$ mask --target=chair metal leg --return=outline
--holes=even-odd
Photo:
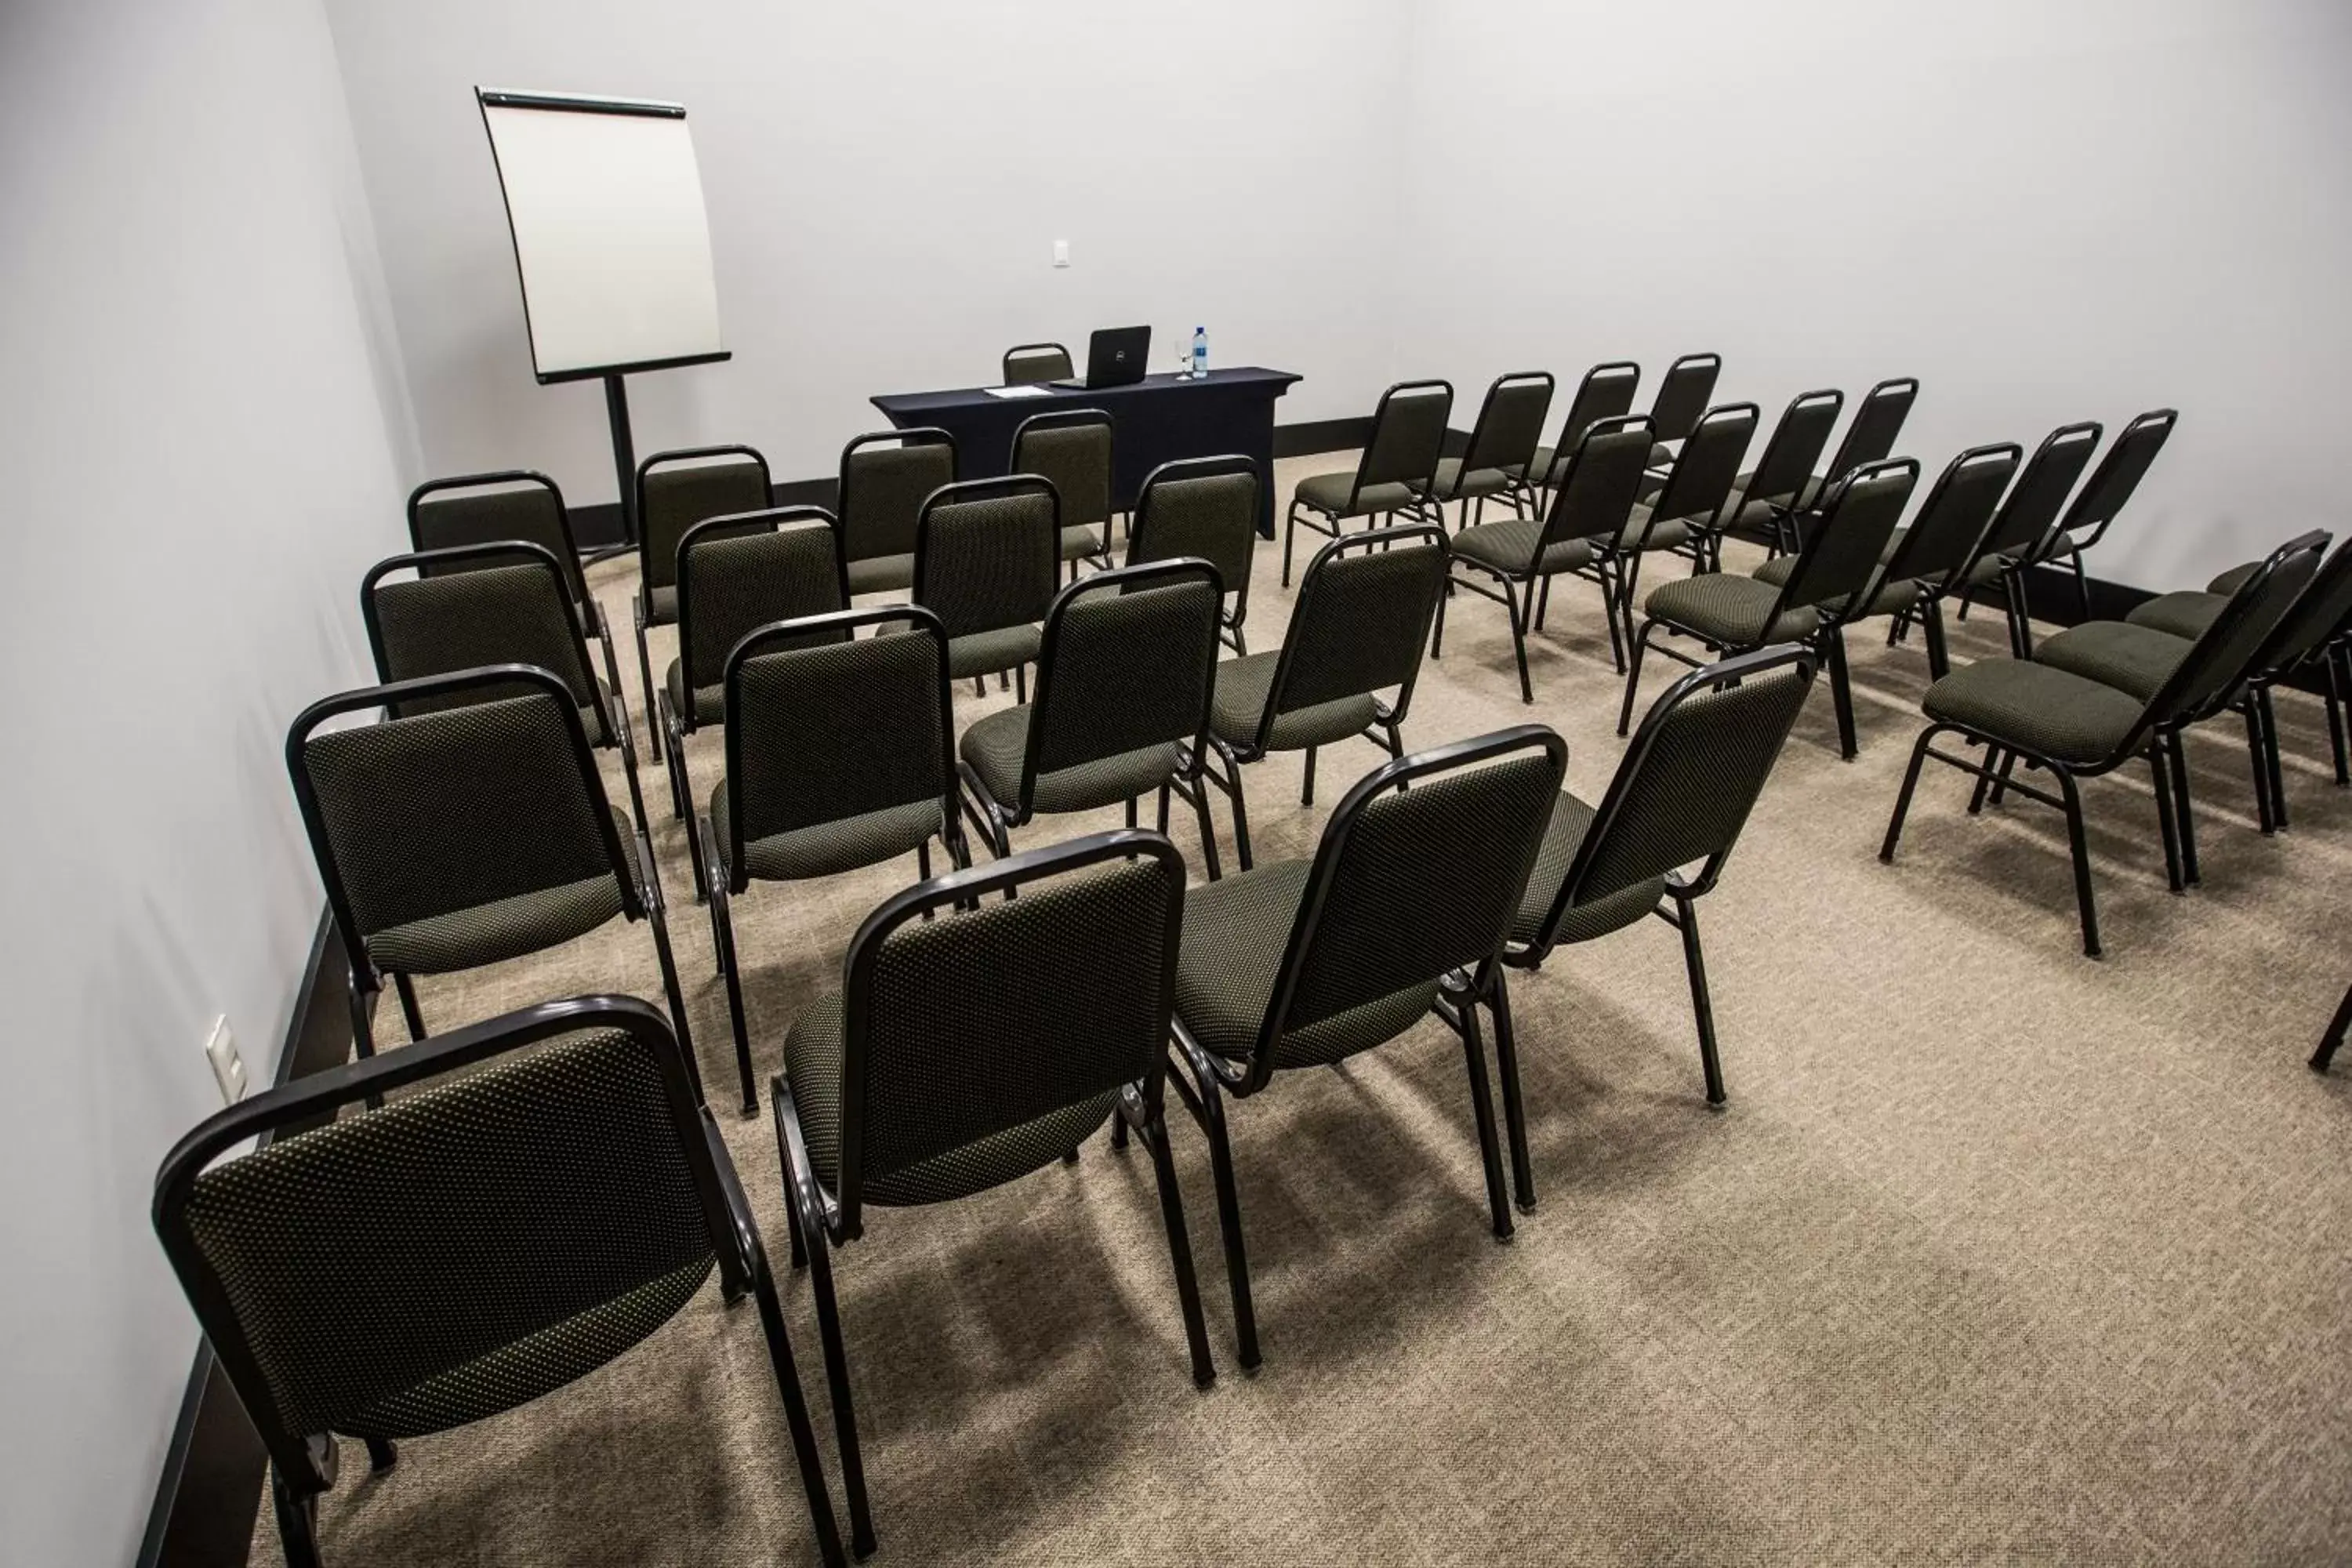
[[[1293,549],[1298,506],[1295,499],[1289,505],[1286,511],[1283,542],[1283,562],[1280,581],[1281,587],[1288,588],[1291,581]]]
[[[1170,823],[1171,792],[1169,784],[1163,781],[1157,792],[1156,813],[1156,830],[1163,836],[1168,833]]]
[[[1553,579],[1551,574],[1545,574],[1540,579],[1536,593],[1535,606],[1532,621],[1533,628],[1539,630],[1544,627],[1548,616],[1549,600]]]
[[[1472,1103],[1491,1214],[1493,1233],[1497,1240],[1510,1240],[1514,1231],[1511,1205],[1507,1194],[1502,1155],[1475,999],[1464,991],[1461,998],[1459,1032],[1464,1048]]]
[[[1929,673],[1932,680],[1940,679],[1950,672],[1947,631],[1942,607],[1942,595],[1928,600],[1924,615],[1926,641]]]
[[[2018,760],[2018,754],[2014,750],[2001,752],[1996,775],[1991,781],[1990,801],[1996,807],[2005,800],[2008,784]]]
[[[2085,955],[2096,959],[2101,953],[2088,848],[2078,785],[2070,769],[2053,769],[2062,790]]]
[[[1501,583],[1506,606],[1508,612],[1523,703],[1532,704],[1532,690],[1528,669],[1526,644],[1526,618],[1517,595],[1511,581],[1506,577]],[[1543,580],[1544,591],[1548,593],[1549,578]],[[1531,583],[1526,585],[1530,592],[1536,592]]]
[[[673,1028],[688,1077],[698,1100],[704,1092],[684,1000],[667,926],[665,906],[649,844],[640,836],[635,843],[642,864],[641,898],[652,933],[662,974],[666,996],[672,1016]],[[747,1096],[747,1110],[751,1107]]]
[[[756,1269],[753,1290],[772,1369],[783,1405],[804,1497],[818,1540],[822,1559],[828,1568],[843,1568],[845,1560],[809,1412],[802,1388],[773,1281],[763,1265]]]
[[[720,971],[724,979],[741,1093],[741,1109],[746,1115],[756,1112],[757,1103],[745,1011],[740,984],[738,956],[731,931],[731,912],[726,889],[714,878],[710,898],[710,908]]]
[[[1625,622],[1618,587],[1620,568],[1613,557],[1604,556],[1597,563],[1603,599],[1604,617],[1610,638],[1613,668],[1621,678],[1626,671],[1625,643],[1629,629]]]
[[[1834,713],[1839,735],[1843,760],[1853,763],[1858,755],[1858,742],[1843,626],[1831,626],[1826,635],[1826,650]]]
[[[1138,802],[1136,797],[1130,796],[1124,803],[1125,826],[1129,829],[1135,829],[1139,826]]]
[[[2339,645],[2325,651],[2322,660],[2326,685],[2324,700],[2329,728],[2332,756],[2337,786],[2352,785],[2352,748],[2347,748],[2347,688],[2352,688],[2352,679],[2347,679],[2347,670],[2352,670],[2352,650]]]
[[[2192,795],[2181,731],[2177,727],[2168,732],[2168,770],[2173,786],[2176,826],[2180,850],[2183,878],[2187,886],[2195,887],[2200,880],[2194,826]]]
[[[2257,687],[2253,699],[2261,712],[2263,741],[2263,765],[2272,801],[2273,820],[2277,828],[2283,831],[2289,826],[2289,810],[2283,771],[2282,753],[2272,685],[2266,681]]]
[[[1683,943],[1699,1044],[1707,1105],[1713,1109],[1721,1109],[1726,1100],[1703,952],[1692,900],[1676,900],[1676,913]]]
[[[1194,778],[1189,792],[1190,799],[1195,809],[1206,874],[1210,881],[1221,880],[1222,873],[1220,857],[1208,795],[1209,787],[1203,778]]]
[[[1516,1055],[1516,1039],[1505,972],[1498,964],[1486,1002],[1494,1022],[1497,1074],[1500,1079],[1516,1207],[1522,1213],[1530,1214],[1535,1210],[1536,1197],[1520,1081]]]
[[[1939,730],[1931,724],[1917,739],[1878,855],[1882,863],[1891,863],[1903,830],[1929,745]]]
[[[1247,1259],[1222,1091],[1211,1073],[1187,1059],[1181,1066],[1187,1079],[1171,1078],[1209,1140],[1225,1259],[1233,1301],[1239,1363],[1245,1372],[1254,1372],[1261,1363]]]
[[[649,749],[656,755],[662,755],[663,740],[656,710],[657,689],[652,679],[646,622],[641,602],[635,616],[635,634],[641,670],[641,689],[646,704]]]
[[[807,1245],[837,1444],[840,1454],[852,1524],[852,1551],[861,1561],[873,1552],[877,1545],[863,1465],[837,1300],[833,1279],[830,1242],[819,1216],[803,1213],[803,1223],[808,1233]]]
[[[1633,644],[1617,732],[1621,737],[1627,736],[1637,697],[1642,664],[1651,633],[1659,623],[1644,619]]]
[[[2336,1053],[2340,1047],[2348,1031],[2352,1031],[2352,987],[2347,989],[2309,1063],[2313,1071],[2326,1072]]]
[[[2081,549],[2077,547],[2070,550],[2071,563],[2076,588],[2080,622],[2087,622],[2093,618],[2091,602],[2087,585],[2087,578]]]
[[[1132,1117],[1138,1134],[1151,1154],[1191,1358],[1193,1382],[1201,1389],[1210,1388],[1214,1379],[1214,1368],[1207,1340],[1202,1305],[1162,1110],[1146,1109],[1132,1089],[1123,1093],[1113,1121],[1123,1129]],[[1131,1095],[1136,1100],[1131,1109],[1127,1101]]]
[[[295,1496],[274,1464],[270,1468],[270,1489],[274,1513],[288,1568],[322,1568],[315,1531],[315,1495]]]
[[[370,999],[377,994],[375,987],[362,978],[354,965],[348,973],[347,993],[354,1055],[358,1059],[364,1060],[375,1055],[370,1015]]]
[[[398,1461],[398,1450],[393,1440],[380,1436],[367,1436],[362,1439],[369,1457],[371,1474],[382,1474],[394,1468]]]
[[[421,1041],[428,1036],[411,976],[404,973],[395,973],[393,977],[411,1042]]]
[[[2184,893],[2185,889],[2175,816],[2175,796],[2172,785],[2170,762],[2162,738],[2151,740],[2148,756],[2169,890],[2176,894]]]
[[[1313,802],[1318,747],[1310,745],[1305,751],[1304,773],[1301,799],[1302,806],[1311,806]]]

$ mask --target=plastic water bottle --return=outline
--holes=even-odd
[[[1204,379],[1208,373],[1208,343],[1204,327],[1197,326],[1192,339],[1191,361],[1192,374],[1194,379]]]

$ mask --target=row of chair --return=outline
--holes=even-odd
[[[1068,1159],[1108,1120],[1117,1144],[1139,1137],[1152,1159],[1196,1384],[1214,1379],[1163,1114],[1169,1085],[1209,1139],[1241,1364],[1261,1363],[1228,1117],[1288,1069],[1330,1064],[1389,1042],[1433,1016],[1462,1040],[1494,1234],[1514,1230],[1505,1176],[1522,1213],[1536,1200],[1505,973],[1657,914],[1682,931],[1710,1105],[1725,1099],[1693,905],[1714,886],[1813,681],[1814,657],[1797,647],[1771,648],[1686,677],[1659,700],[1596,808],[1566,790],[1567,743],[1534,724],[1391,760],[1345,793],[1312,856],[1189,887],[1183,858],[1163,835],[1131,827],[950,872],[886,899],[850,942],[841,990],[808,1005],[789,1032],[772,1094],[794,1265],[811,1267],[856,1555],[875,1547],[832,1257],[863,1234],[866,1208],[950,1202]],[[362,1437],[378,1468],[395,1461],[394,1443],[520,1405],[600,1366],[670,1320],[717,1269],[728,1300],[756,1300],[822,1551],[841,1562],[839,1538],[759,1234],[704,1103],[689,1046],[643,1004],[610,997],[549,1003],[265,1094],[201,1125],[166,1158],[155,1195],[156,1229],[271,1457],[276,1512],[289,1564],[316,1564],[315,1500],[334,1483],[332,1433]],[[544,672],[509,668],[430,678],[377,693],[394,717],[362,731],[566,731],[575,763],[587,752],[572,694]],[[408,850],[435,834],[492,859],[536,833],[485,837],[479,825],[554,783],[518,748],[404,823]],[[316,793],[422,800],[402,747],[378,743],[369,770]],[[941,641],[918,635],[813,642],[821,616],[782,628],[802,644],[735,662],[793,660]],[[1103,601],[1119,608],[1188,596],[1182,584],[1154,578]],[[467,682],[525,693],[407,714],[406,706],[459,696]],[[1498,1134],[1478,1009],[1491,1014],[1504,1110]],[[1319,556],[1383,563],[1443,545],[1430,545]]]

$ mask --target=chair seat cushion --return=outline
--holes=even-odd
[[[2126,617],[2130,624],[2194,640],[2216,621],[2230,599],[2226,591],[2191,591],[2165,594],[2136,606]]]
[[[1628,522],[1619,534],[1617,543],[1619,549],[1628,551],[1640,549],[1661,550],[1679,549],[1690,540],[1693,531],[1689,521],[1682,519],[1668,519],[1650,527],[1653,509],[1649,504],[1637,503],[1629,515]],[[1643,535],[1644,528],[1650,529],[1645,542]]]
[[[1965,580],[1970,586],[1982,586],[1995,583],[2006,573],[2013,569],[2016,563],[2011,557],[1988,553],[1972,563],[1965,574]]]
[[[2007,658],[1989,658],[1963,667],[1936,681],[1923,696],[1923,708],[1928,717],[2066,763],[2089,764],[2108,759],[2135,729],[2145,705],[2117,689],[2052,666]]]
[[[1413,487],[1399,481],[1367,486],[1349,507],[1349,501],[1356,477],[1353,471],[1318,474],[1299,481],[1295,493],[1298,500],[1333,518],[1360,516],[1397,510],[1413,506],[1417,498]]]
[[[903,592],[912,589],[914,559],[911,553],[871,557],[846,562],[847,589],[853,595],[884,592]]]
[[[1511,942],[1523,944],[1533,942],[1594,820],[1596,809],[1570,793],[1562,792],[1558,799],[1511,931]],[[1664,893],[1665,879],[1662,876],[1570,909],[1564,917],[1555,941],[1561,944],[1592,940],[1632,924],[1654,909]]]
[[[676,585],[652,587],[644,593],[645,621],[647,626],[674,625],[677,620],[677,595]]]
[[[1675,447],[1665,442],[1654,442],[1649,457],[1649,464],[1654,468],[1670,466],[1676,455]]]
[[[1801,639],[1817,629],[1820,618],[1812,609],[1793,610],[1773,616],[1780,591],[1773,585],[1738,573],[1707,573],[1663,584],[1644,597],[1645,616],[1722,647],[1749,647]]]
[[[386,972],[417,974],[451,973],[536,952],[593,931],[624,910],[620,885],[614,876],[606,874],[555,887],[541,889],[393,927],[368,936],[365,943],[371,962]],[[622,843],[629,842],[630,831],[619,824]]]
[[[1213,701],[1213,731],[1220,739],[1235,747],[1255,747],[1259,725],[1280,658],[1279,651],[1267,651],[1218,663]],[[1276,718],[1266,743],[1270,751],[1296,750],[1349,739],[1376,721],[1379,710],[1373,697],[1366,693],[1285,712]]]
[[[933,1156],[898,1172],[866,1173],[861,1194],[864,1202],[895,1206],[942,1202],[980,1192],[1052,1163],[1101,1128],[1114,1109],[1118,1091],[1113,1090]],[[845,1008],[836,992],[814,1001],[793,1025],[784,1040],[785,1071],[798,1121],[817,1180],[829,1191],[839,1191]]]
[[[1435,472],[1434,493],[1439,500],[1451,500],[1493,495],[1510,488],[1514,475],[1500,468],[1485,468],[1464,473],[1462,458],[1447,458],[1440,460]]]
[[[695,689],[688,728],[699,725],[722,723],[724,717],[724,682],[716,682]],[[682,661],[674,659],[668,665],[664,683],[672,711],[685,718],[689,712],[683,682]]]
[[[1859,618],[1895,614],[1915,603],[1923,585],[1919,580],[1899,579],[1882,584]],[[1778,587],[1783,585],[1793,570],[1798,557],[1785,555],[1773,557],[1760,563],[1752,574],[1758,580]],[[1831,605],[1833,613],[1843,614],[1843,601]]]
[[[2262,562],[2243,563],[2221,573],[2209,583],[2207,592],[2226,597],[2232,595],[2260,570]]]
[[[1031,806],[1038,813],[1093,810],[1155,791],[1176,773],[1180,754],[1174,742],[1145,747],[1039,775]],[[990,795],[1009,815],[1016,808],[1033,708],[1025,704],[978,719],[965,731],[958,750]]]
[[[909,854],[943,830],[941,801],[928,798],[752,839],[745,845],[746,875],[751,879],[789,880],[835,875]],[[724,873],[731,868],[729,847],[731,841],[729,784],[722,780],[709,799],[708,844]]]
[[[1246,1060],[1255,1050],[1292,926],[1311,872],[1311,861],[1301,859],[1267,866],[1188,889],[1176,982],[1175,1013],[1205,1050],[1230,1060]],[[1437,987],[1433,984],[1412,986],[1288,1034],[1278,1047],[1282,1066],[1304,1066],[1333,1061],[1391,1040],[1418,1021],[1433,1005]]]
[[[2193,647],[2193,641],[2154,628],[2126,622],[2092,621],[2067,628],[2043,640],[2034,650],[2034,661],[2113,687],[2143,702],[2155,696]]]
[[[1102,555],[1106,547],[1102,536],[1102,531],[1092,525],[1080,524],[1063,528],[1060,535],[1059,552],[1061,561],[1066,562]]]
[[[1539,568],[1533,559],[1545,524],[1540,518],[1522,518],[1470,527],[1455,534],[1451,542],[1454,552],[1508,575],[1521,576],[1578,571],[1591,563],[1594,553],[1588,541],[1559,540],[1546,550]]]
[[[950,676],[960,679],[1007,671],[1020,665],[1035,661],[1041,646],[1041,628],[1034,623],[972,633],[951,638],[949,645]]]

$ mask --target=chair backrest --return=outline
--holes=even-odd
[[[1528,946],[1538,957],[1550,951],[1570,911],[1703,861],[1701,871],[1683,886],[1684,896],[1698,896],[1713,889],[1795,723],[1815,676],[1816,656],[1809,647],[1781,644],[1741,654],[1686,674],[1653,703],[1589,826],[1550,908]]]
[[[523,895],[608,877],[617,881],[618,907],[635,920],[644,914],[633,872],[575,706],[562,683],[543,669],[510,665],[456,672],[341,693],[312,704],[295,719],[285,743],[288,768],[332,913],[357,963],[369,939],[390,929]],[[453,693],[467,693],[465,704],[319,733],[330,719],[382,709],[394,712]],[[521,687],[524,696],[495,696]]]
[[[946,633],[935,614],[918,605],[893,605],[835,612],[763,626],[735,644],[725,663],[726,769],[730,798],[724,862],[733,892],[741,892],[751,881],[746,845],[762,838],[928,801],[940,805],[943,829],[953,828],[957,808],[954,736]],[[896,626],[898,634],[854,637],[857,630]]]
[[[1040,621],[1059,586],[1060,501],[1052,482],[1036,476],[1013,475],[1003,479],[961,481],[932,492],[918,514],[913,588],[915,601],[937,613],[950,638]]]
[[[541,545],[560,562],[571,602],[584,606],[590,599],[565,502],[554,479],[542,473],[527,470],[507,470],[446,477],[426,481],[411,492],[405,507],[413,549],[422,554],[464,546],[519,540]],[[469,570],[459,557],[437,558],[430,572]]]
[[[1115,422],[1109,414],[1097,407],[1051,411],[1024,418],[1016,428],[1011,450],[1010,472],[1038,475],[1052,481],[1059,499],[1062,528],[1107,522],[1112,510],[1114,473]]]
[[[604,1364],[658,1328],[698,1291],[721,1251],[739,1256],[715,1144],[704,1131],[699,1098],[667,1021],[643,1001],[607,995],[542,1004],[270,1089],[209,1117],[169,1151],[155,1179],[152,1226],[206,1336],[280,1473],[299,1496],[331,1484],[306,1449],[309,1436],[328,1431],[383,1439],[435,1433],[514,1408]],[[382,1108],[337,1117],[391,1094]]]
[[[1640,377],[1639,366],[1630,362],[1608,362],[1592,366],[1581,379],[1554,447],[1550,474],[1535,476],[1541,483],[1551,485],[1587,430],[1599,421],[1622,417],[1630,414]]]
[[[1442,454],[1454,395],[1451,384],[1441,379],[1397,383],[1384,392],[1375,411],[1371,431],[1360,458],[1354,484],[1355,493],[1380,484],[1402,483],[1424,489],[1430,486]]]
[[[1903,458],[1867,465],[1834,480],[1783,584],[1776,614],[1813,607],[1826,619],[1849,619],[1865,613],[1875,584],[1883,579],[1880,563],[1917,481],[1920,468],[1916,460]]]
[[[362,578],[361,607],[379,681],[388,683],[492,665],[525,664],[549,670],[562,681],[578,707],[594,709],[610,734],[612,719],[585,657],[584,635],[557,559],[538,544],[517,541],[419,552],[378,562]],[[517,689],[455,693],[408,704],[401,711],[409,714],[520,693]]]
[[[662,451],[650,456],[639,465],[635,483],[641,581],[648,590],[675,585],[677,545],[685,531],[696,523],[713,517],[762,511],[772,504],[769,468],[762,455],[747,445],[723,445]]]
[[[837,522],[829,511],[815,506],[790,506],[708,519],[690,527],[678,542],[678,647],[688,710],[680,716],[688,731],[694,728],[691,694],[701,687],[720,685],[730,651],[749,634],[769,624],[846,608],[849,599]]]
[[[2101,437],[2101,426],[2094,421],[2061,426],[2043,439],[2027,461],[1979,545],[1978,557],[1995,555],[2016,557],[2039,545],[2049,534],[2069,491],[2084,468]]]
[[[957,479],[957,450],[951,433],[933,426],[858,435],[845,447],[840,460],[836,498],[845,560],[854,561],[913,553],[916,521],[922,501],[934,490]]]
[[[1355,1041],[1318,1039],[1313,1026],[1384,1000],[1430,993],[1451,973],[1466,972],[1474,994],[1482,994],[1521,900],[1564,775],[1568,744],[1548,726],[1523,725],[1391,761],[1349,788],[1325,826],[1288,936],[1251,1061],[1245,1092],[1262,1088],[1276,1069],[1333,1060]]]
[[[1070,379],[1075,375],[1070,352],[1061,343],[1048,342],[1019,345],[1008,350],[1003,357],[1001,372],[1004,384],[1027,384]]]
[[[2352,621],[2352,536],[2348,536],[2318,568],[2307,587],[2275,629],[2269,647],[2249,662],[2249,673],[2262,674],[2290,668],[2319,650]]]
[[[1574,539],[1616,539],[1626,527],[1647,475],[1654,435],[1647,416],[1622,415],[1601,418],[1585,426],[1575,444],[1554,467],[1552,498],[1535,562],[1555,542]]]
[[[2097,541],[2128,501],[2178,422],[2178,411],[2167,408],[2141,414],[2131,420],[2108,448],[2056,527],[2079,549],[2087,549]]]
[[[862,1201],[912,1203],[944,1200],[994,1185],[1047,1164],[1100,1126],[1122,1088],[1135,1083],[1157,1105],[1167,1058],[1186,871],[1175,847],[1157,833],[1125,830],[1091,836],[922,883],[887,899],[859,927],[845,958],[842,1080],[839,1086],[840,1234],[860,1234]],[[992,1135],[1043,1122],[1069,1140],[1045,1134],[972,1146]],[[1017,900],[987,897],[1017,889]]]
[[[1525,468],[1540,443],[1542,428],[1554,394],[1555,379],[1548,373],[1511,373],[1499,377],[1490,385],[1464,455],[1463,473],[1493,469]]]
[[[1716,530],[1761,417],[1759,409],[1753,403],[1739,403],[1711,409],[1693,426],[1654,501],[1643,541],[1646,544],[1650,531],[1667,521],[1683,521],[1707,532]]]
[[[1819,460],[1843,406],[1843,393],[1832,389],[1817,389],[1801,394],[1789,404],[1769,438],[1742,494],[1743,507],[1759,503],[1783,508],[1795,507]]]
[[[1721,370],[1721,357],[1714,353],[1685,355],[1674,361],[1659,383],[1650,416],[1659,441],[1676,441],[1689,435],[1709,405]]]
[[[2137,750],[2148,727],[2205,714],[2227,700],[2246,679],[2264,671],[2273,634],[2315,578],[2330,537],[2324,531],[2311,531],[2280,546],[2244,581],[2145,708],[2139,723],[2119,751],[2125,756]]]
[[[1284,713],[1396,687],[1400,692],[1391,710],[1400,721],[1407,710],[1448,572],[1450,552],[1444,531],[1430,524],[1367,531],[1325,545],[1302,578],[1256,737],[1262,750],[1276,719]]]
[[[1874,385],[1864,396],[1826,471],[1825,479],[1836,479],[1867,464],[1890,456],[1919,390],[1916,379],[1906,377],[1885,380]]]
[[[1219,651],[1223,586],[1215,569],[1203,560],[1186,559],[1121,567],[1089,574],[1059,591],[1045,618],[1020,785],[1019,812],[1024,819],[1033,808],[1035,782],[1041,775],[1179,742],[1201,754],[1205,751]]]
[[[1239,626],[1245,611],[1254,560],[1262,480],[1255,460],[1242,455],[1172,460],[1158,467],[1147,478],[1137,497],[1125,559],[1128,565],[1182,557],[1203,559],[1214,566],[1227,594],[1235,595],[1231,623]]]
[[[1934,482],[1911,525],[1889,560],[1886,581],[1917,580],[1940,589],[1948,588],[1970,563],[2009,484],[2022,462],[2022,448],[2014,443],[1995,443],[1971,447],[1956,456]]]

